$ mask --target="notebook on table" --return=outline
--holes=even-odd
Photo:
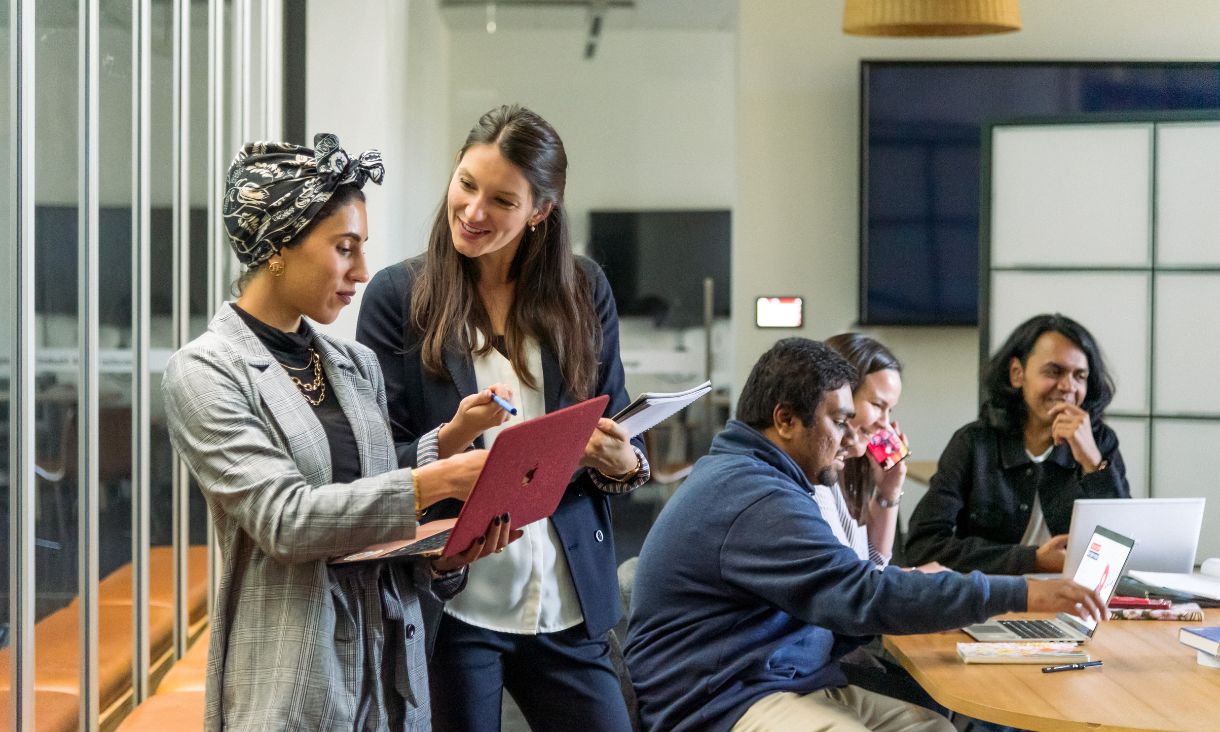
[[[1068,641],[1080,643],[1087,641],[1096,630],[1097,622],[1091,618],[1085,619],[1076,615],[1060,612],[1052,620],[993,620],[962,629],[979,642],[1049,641]],[[1113,595],[1135,545],[1134,540],[1098,525],[1093,532],[1084,554],[1072,579],[1082,586],[1095,588],[1105,607]]]
[[[1063,577],[1073,576],[1095,526],[1103,526],[1134,539],[1137,543],[1129,562],[1128,570],[1185,573],[1193,571],[1205,508],[1205,498],[1187,498],[1078,499],[1074,501]]]
[[[586,445],[606,407],[609,397],[602,395],[572,406],[505,428],[498,433],[475,485],[456,519],[438,520],[420,526],[415,538],[378,544],[332,560],[331,564],[338,564],[416,556],[452,556],[466,550],[483,534],[496,516],[509,512],[513,526],[518,528],[551,515],[557,508],[585,450]]]

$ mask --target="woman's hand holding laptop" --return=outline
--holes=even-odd
[[[1071,579],[1034,580],[1030,578],[1027,582],[1027,611],[1032,612],[1062,612],[1073,613],[1085,620],[1092,619],[1100,623],[1105,617],[1105,603],[1097,591],[1078,584]]]
[[[413,485],[417,498],[418,508],[424,509],[441,500],[452,498],[465,501],[474,487],[487,459],[488,451],[479,449],[466,451],[412,470]]]
[[[451,572],[493,553],[498,553],[505,547],[523,535],[523,530],[519,529],[513,530],[511,526],[511,516],[507,513],[497,517],[492,521],[484,535],[477,540],[465,551],[449,557],[441,557],[432,560],[433,569],[438,572]]]

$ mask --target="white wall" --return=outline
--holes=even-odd
[[[605,32],[593,60],[583,59],[584,33],[576,30],[501,30],[496,33],[463,31],[452,33],[451,86],[451,147],[455,152],[478,117],[497,104],[520,102],[545,117],[563,138],[569,161],[567,203],[578,248],[586,242],[589,208],[731,208],[734,201],[734,41],[731,32],[618,30]]]
[[[771,293],[806,295],[806,336],[820,339],[851,327],[857,313],[859,62],[863,58],[942,59],[1129,59],[1216,60],[1220,52],[1220,3],[1215,0],[1070,0],[1023,0],[1023,30],[1014,34],[954,39],[867,39],[841,33],[842,2],[740,0],[739,6],[737,131],[738,181],[734,231],[734,311],[747,314],[756,296]],[[875,328],[873,332],[907,363],[903,401],[897,415],[912,440],[916,459],[935,459],[954,430],[976,415],[978,336],[974,328]],[[755,330],[749,318],[735,319],[736,384],[741,385],[753,361],[774,341],[775,333]]]
[[[404,257],[414,232],[425,230],[432,211],[426,200],[446,172],[433,151],[442,149],[446,117],[444,92],[447,64],[447,38],[433,2],[402,2],[398,0],[363,0],[357,4],[340,0],[311,0],[308,8],[306,38],[306,126],[309,136],[321,131],[336,133],[342,146],[353,155],[373,147],[381,150],[387,171],[382,185],[366,185],[370,239],[365,249],[370,275]],[[362,289],[355,300],[326,331],[344,337],[353,337]],[[350,33],[358,31],[359,42],[351,42]]]

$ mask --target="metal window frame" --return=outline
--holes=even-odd
[[[151,424],[150,363],[151,281],[150,277],[151,239],[150,235],[151,195],[150,177],[151,119],[151,0],[136,0],[132,8],[132,212],[131,233],[133,298],[132,317],[132,473],[133,647],[133,702],[138,705],[150,695],[151,650],[149,629],[150,585]]]
[[[173,0],[173,41],[172,186],[173,234],[172,241],[173,297],[173,342],[176,350],[189,341],[189,286],[190,205],[189,194],[190,150],[189,146],[190,90],[190,0]],[[176,453],[173,462],[172,500],[173,506],[174,657],[178,658],[185,654],[189,638],[189,609],[187,605],[190,477],[184,461]]]
[[[224,101],[225,47],[224,25],[225,21],[225,0],[208,0],[208,126],[207,130],[208,142],[207,250],[208,313],[216,313],[224,300],[224,267],[226,251],[226,234],[220,223],[221,207],[219,203],[226,170],[225,160],[227,149],[225,137],[226,122]],[[209,575],[207,610],[209,617],[213,614],[221,567],[214,523],[209,513],[207,523],[207,563]]]
[[[10,34],[10,113],[15,121],[9,143],[11,189],[8,204],[12,216],[10,266],[17,278],[9,299],[14,317],[9,357],[10,361],[10,532],[9,539],[10,575],[9,615],[10,625],[9,681],[12,699],[8,718],[0,721],[11,729],[26,732],[33,729],[35,649],[34,642],[35,605],[34,542],[35,451],[34,324],[34,204],[35,184],[34,147],[35,53],[35,0],[9,0]]]
[[[98,360],[99,304],[99,162],[98,158],[99,94],[98,52],[100,0],[82,0],[78,9],[78,256],[77,279],[79,359],[77,420],[78,438],[78,587],[80,603],[80,647],[81,659],[79,724],[82,730],[96,730],[99,724],[98,623],[99,487],[98,464],[99,439]]]

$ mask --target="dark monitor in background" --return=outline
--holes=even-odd
[[[706,276],[714,279],[713,313],[718,317],[730,316],[731,212],[727,210],[657,210],[653,211],[591,211],[588,255],[603,267],[613,292],[620,316],[648,316],[659,326],[689,327],[703,322],[703,281]]]
[[[1220,62],[1167,62],[863,61],[861,65],[860,236],[859,320],[864,325],[976,325],[978,318],[979,235],[981,131],[986,123],[1017,118],[1097,113],[1220,109]]]
[[[78,219],[76,206],[36,205],[35,210],[35,307],[38,314],[78,315],[77,268]],[[99,281],[99,324],[130,329],[132,320],[131,208],[106,206],[99,209],[99,237],[101,241]],[[168,318],[173,312],[173,214],[169,207],[153,207],[150,211],[150,294],[151,316]],[[207,310],[207,247],[202,245],[207,236],[207,209],[199,207],[190,209],[190,236],[195,245],[190,248],[190,309],[192,314],[211,317]]]

